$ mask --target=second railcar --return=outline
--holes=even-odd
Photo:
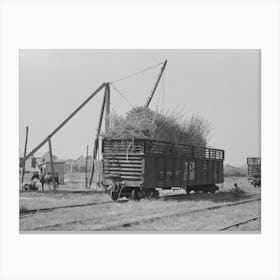
[[[256,187],[260,187],[261,185],[261,158],[259,157],[249,157],[251,158],[247,158],[248,174],[248,180],[251,180],[251,184],[255,186]]]
[[[103,185],[111,194],[113,200],[123,196],[135,198],[139,199],[146,196],[153,197],[158,195],[156,188],[169,189],[176,187],[185,189],[188,194],[191,191],[214,192],[218,189],[215,184],[224,183],[223,169],[224,151],[216,149],[175,144],[160,141],[143,139],[111,139],[105,138],[102,142],[103,168]]]

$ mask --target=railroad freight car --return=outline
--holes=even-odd
[[[129,198],[138,199],[145,197],[156,197],[160,194],[157,189],[183,188],[188,193],[192,191],[199,192],[210,192],[214,193],[218,188],[216,184],[224,182],[223,169],[224,151],[216,149],[176,144],[154,140],[140,139],[128,140],[103,138],[102,143],[103,167],[103,178],[102,183],[106,190],[110,193],[113,200],[117,199],[124,196]]]
[[[252,185],[253,185],[256,187],[260,187],[261,185],[261,158],[259,157],[249,157],[251,158],[247,158],[248,174],[248,180],[251,180]]]

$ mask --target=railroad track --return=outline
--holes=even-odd
[[[97,205],[107,204],[118,203],[122,203],[130,201],[127,198],[126,200],[108,201],[99,202],[95,202],[79,204],[55,206],[56,207],[49,207],[33,209],[20,209],[19,215],[20,213],[20,218],[25,216],[34,214],[42,212],[48,212],[59,209],[73,208],[80,207],[92,206]],[[167,195],[161,196],[157,199],[161,199],[166,200],[171,197],[174,198],[180,196],[186,196],[186,194],[175,194],[173,195]]]
[[[229,207],[242,204],[249,203],[261,200],[259,197],[255,199],[244,200],[238,202],[212,206],[211,207],[195,209],[196,210],[186,210],[178,212],[179,211],[170,212],[163,214],[155,214],[147,216],[141,218],[127,219],[97,226],[91,231],[105,231],[112,230],[116,228],[133,226],[134,225],[138,225],[144,222],[151,222],[168,217],[176,216],[180,216],[190,214],[218,209],[220,208]],[[27,230],[25,231],[44,230],[67,225],[72,225],[100,219],[100,217],[96,217],[94,218],[90,218],[79,220],[64,222],[33,228]],[[108,203],[110,202],[112,203],[113,201],[106,202]]]
[[[20,217],[27,216],[25,215],[35,214],[41,212],[48,212],[59,209],[71,208],[80,207],[90,206],[97,205],[107,204],[118,203],[128,202],[129,201],[127,198],[126,200],[108,201],[100,202],[96,202],[79,204],[55,206],[56,207],[49,207],[33,209],[20,209]],[[158,198],[159,199],[161,199],[165,200],[169,198],[167,197],[172,197],[174,198],[181,195],[176,194],[174,195],[165,195]],[[185,195],[187,194],[182,194]]]
[[[96,202],[80,204],[69,205],[50,207],[34,209],[28,209],[20,210],[20,217],[22,217],[28,215],[35,214],[41,212],[50,212],[54,210],[61,209],[71,208],[82,207],[97,205],[107,204],[116,203],[116,202],[119,203],[127,202],[129,200],[120,200],[116,201],[110,201]]]
[[[218,229],[218,231],[223,231],[228,230],[232,228],[239,227],[241,225],[248,223],[252,221],[255,221],[261,218],[261,216],[258,216],[248,219],[242,221],[228,226]]]
[[[128,200],[118,200],[116,201],[111,201],[95,202],[79,204],[66,205],[62,205],[53,207],[49,207],[33,209],[20,209],[19,213],[20,217],[20,218],[39,213],[44,212],[50,212],[54,210],[61,209],[74,208],[78,207],[82,207],[98,205],[106,204],[119,203],[124,203],[130,201]],[[164,200],[164,201],[169,199],[170,198],[174,198],[178,197],[187,196],[187,197],[190,195],[184,194],[175,194],[171,195],[163,195],[156,199]]]

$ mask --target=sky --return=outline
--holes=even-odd
[[[20,50],[20,140],[20,156],[24,155],[25,129],[29,125],[28,146],[28,151],[34,148],[48,135],[94,91],[104,82],[111,82],[167,60],[167,65],[163,76],[149,108],[169,112],[181,112],[187,117],[193,115],[199,115],[210,123],[210,134],[207,146],[225,150],[225,163],[237,166],[245,165],[247,157],[260,157],[260,125],[261,115],[260,92],[261,54],[259,50],[123,50],[79,50]],[[103,95],[102,90],[52,138],[52,145],[53,153],[61,159],[75,158],[86,153],[86,144],[92,150],[97,128]],[[118,82],[114,84],[118,91],[111,87],[111,111],[123,115],[134,106],[144,105],[154,85],[159,73],[161,64],[140,74]],[[47,144],[35,154],[39,156],[48,151]]]

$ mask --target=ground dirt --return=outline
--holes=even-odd
[[[129,227],[116,227],[111,229],[115,231],[139,231],[143,232],[158,231],[162,232],[167,231],[178,232],[201,231],[215,231],[220,228],[224,227],[239,221],[262,215],[260,201],[228,207],[194,213],[186,213],[198,209],[199,209],[236,202],[249,199],[260,198],[261,192],[261,188],[254,188],[248,181],[246,177],[227,177],[223,185],[220,185],[220,190],[215,194],[185,194],[183,190],[175,191],[160,191],[161,198],[152,200],[145,199],[138,201],[129,201],[121,203],[117,202],[111,202],[110,197],[101,190],[95,187],[90,190],[85,189],[84,185],[80,182],[80,187],[75,187],[75,183],[71,182],[59,188],[57,192],[20,192],[19,210],[23,211],[27,209],[38,209],[53,207],[81,204],[95,204],[82,207],[77,207],[57,209],[50,211],[39,211],[35,213],[26,215],[20,214],[20,219],[19,223],[20,231],[35,231],[39,230],[48,231],[93,231],[105,225],[119,221],[134,219],[139,219],[143,217],[154,215],[164,215],[164,218],[149,222],[145,222]],[[260,231],[260,218],[259,220],[230,229],[232,231]],[[239,196],[233,195],[230,190],[235,182],[243,189],[245,193]],[[168,216],[169,213],[178,212],[187,212],[183,215],[176,215]]]

